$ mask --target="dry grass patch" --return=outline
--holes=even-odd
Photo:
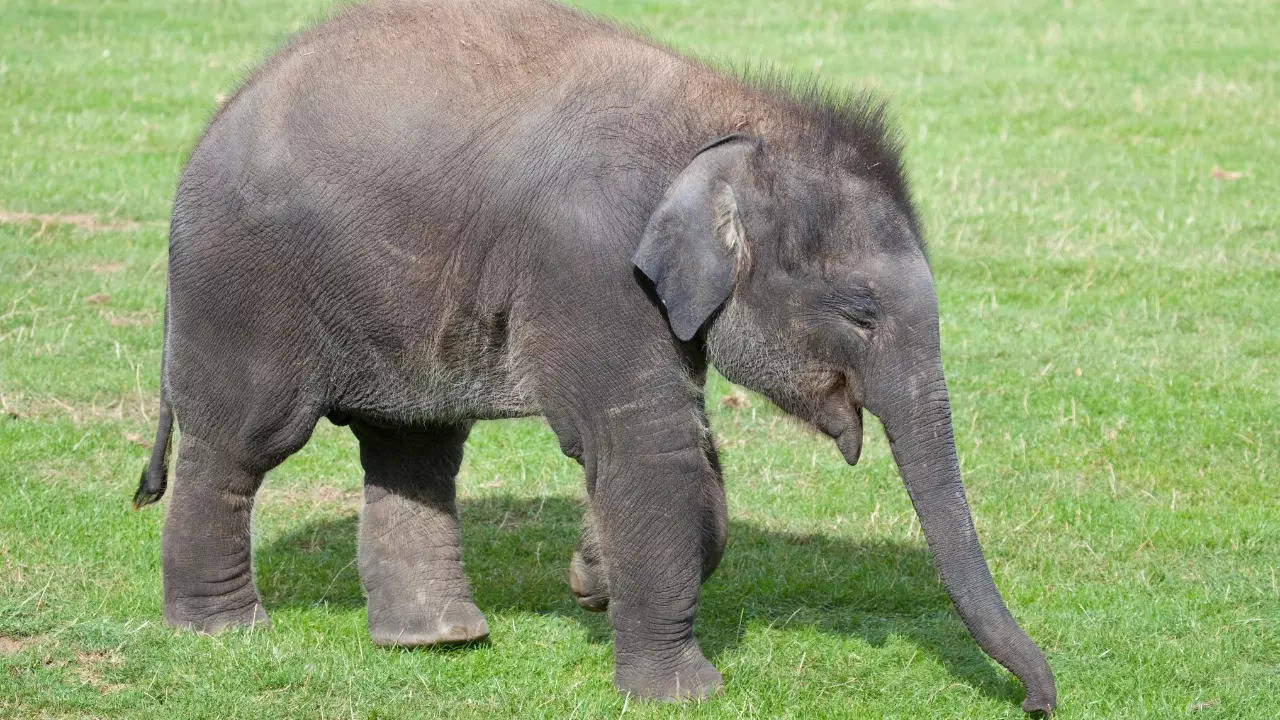
[[[124,422],[153,428],[155,421],[149,406],[145,407],[140,402],[136,392],[123,394],[118,397],[103,399],[96,397],[88,401],[68,401],[53,395],[31,395],[19,394],[7,396],[0,394],[0,412],[14,420],[31,420],[40,421],[67,418],[78,427],[87,423]],[[136,437],[131,433],[126,431],[126,439],[133,441]],[[153,399],[147,398],[144,403],[154,403]]]
[[[322,485],[310,487],[271,487],[267,484],[262,488],[261,497],[272,504],[318,508],[358,508],[361,500],[361,491]]]
[[[116,692],[127,687],[120,684],[107,682],[102,676],[104,667],[120,667],[123,663],[122,658],[116,653],[112,651],[88,651],[77,649],[74,655],[74,662],[71,672],[83,683],[91,686],[99,692],[105,694]]]
[[[102,650],[88,650],[76,648],[70,658],[55,652],[57,647],[50,647],[36,663],[37,666],[59,669],[67,668],[73,676],[81,682],[104,694],[116,692],[125,688],[125,685],[108,682],[103,676],[104,669],[108,667],[119,667],[123,665],[123,659],[116,651]],[[12,657],[30,648],[43,645],[46,639],[43,635],[16,637],[0,635],[0,656]],[[9,673],[15,676],[20,675],[28,670],[18,666],[12,666]]]
[[[32,646],[36,645],[42,640],[42,636],[14,637],[0,635],[0,656],[8,657],[15,655]]]
[[[100,311],[100,317],[113,327],[140,327],[153,326],[161,317],[160,310],[147,309],[145,310],[116,312],[107,310]]]
[[[49,226],[67,225],[89,232],[132,230],[158,223],[141,223],[132,221],[116,220],[99,221],[95,215],[86,213],[36,213],[11,211],[0,209],[0,224],[35,224],[39,226],[36,237],[41,236]]]

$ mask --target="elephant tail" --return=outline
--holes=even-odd
[[[133,497],[133,506],[135,510],[158,501],[163,495],[167,486],[167,473],[173,423],[173,415],[171,407],[162,393],[156,438],[153,445],[148,465],[142,472],[138,488]]]
[[[166,297],[164,316],[164,328],[165,346],[162,351],[161,364],[161,384],[158,423],[156,435],[147,467],[143,470],[138,487],[134,495],[132,503],[135,510],[158,501],[163,495],[167,486],[167,474],[173,426],[173,412],[164,388],[166,378],[168,327],[168,297]]]

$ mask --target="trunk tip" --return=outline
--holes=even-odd
[[[1047,697],[1036,694],[1028,693],[1021,706],[1024,711],[1037,717],[1050,718],[1056,705],[1056,699],[1052,693]]]

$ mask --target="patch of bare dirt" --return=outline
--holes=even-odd
[[[50,214],[8,211],[0,209],[0,224],[22,224],[31,223],[40,225],[38,233],[42,234],[51,225],[69,225],[85,231],[96,232],[115,230],[129,230],[142,227],[141,223],[119,220],[99,221],[95,215],[87,214],[50,213]]]
[[[2,393],[0,393],[0,411],[5,417],[16,420],[22,418],[23,414],[16,409],[11,407]]]
[[[0,655],[7,656],[12,656],[39,642],[41,638],[39,636],[21,637],[12,637],[0,635]]]
[[[126,431],[124,434],[125,439],[132,444],[140,447],[150,449],[154,443],[141,435],[136,433]]]
[[[75,662],[72,673],[84,683],[90,685],[103,694],[115,692],[124,689],[124,685],[106,682],[102,676],[104,666],[118,667],[124,662],[115,652],[103,651],[93,651],[75,650]]]

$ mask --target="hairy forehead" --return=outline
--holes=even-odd
[[[849,173],[839,168],[809,168],[798,172],[795,185],[790,191],[791,221],[790,239],[806,254],[827,257],[847,253],[923,251],[912,210],[874,179]]]

